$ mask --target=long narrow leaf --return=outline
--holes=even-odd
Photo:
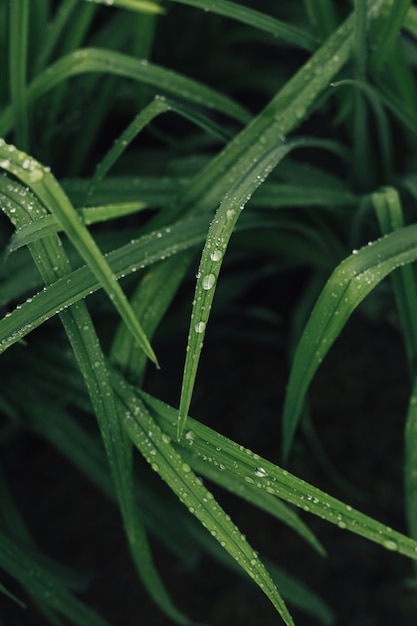
[[[220,434],[189,416],[189,430],[178,445],[189,450],[198,460],[209,464],[219,472],[228,472],[236,478],[256,487],[273,497],[278,497],[337,526],[343,530],[348,530],[380,545],[389,550],[396,551],[412,559],[417,561],[417,541],[410,538],[365,515],[285,470],[246,448]],[[141,391],[140,394],[144,401],[152,410],[162,430],[170,437],[176,437],[176,413],[175,409]]]
[[[25,96],[27,73],[27,64],[28,34],[30,4],[29,0],[17,0],[10,5],[10,47],[9,54],[10,90],[12,102],[12,108],[15,120],[16,143],[23,149],[28,149],[29,145],[28,111]]]
[[[325,286],[312,312],[296,350],[285,399],[283,418],[283,447],[284,457],[287,458],[303,405],[307,389],[317,369],[354,310],[385,276],[401,265],[413,262],[417,259],[417,249],[416,242],[417,226],[410,226],[398,230],[356,251],[342,262],[334,271]]]
[[[239,530],[194,473],[191,468],[175,450],[168,436],[163,433],[135,392],[135,388],[131,387],[119,376],[115,374],[113,379],[115,388],[125,406],[124,426],[131,440],[151,466],[171,488],[188,509],[248,574],[272,602],[287,626],[295,625],[276,587],[255,551],[251,547]]]
[[[265,154],[267,150],[281,141],[304,120],[312,110],[318,98],[330,95],[329,87],[335,77],[351,56],[354,36],[354,20],[350,16],[309,59],[300,69],[284,86],[253,121],[247,125],[209,164],[195,179],[187,189],[174,203],[175,215],[180,215],[192,211],[213,211],[227,194],[231,187],[244,178],[246,172],[250,171],[254,163]],[[368,17],[374,18],[379,12],[385,0],[373,0],[368,7]]]
[[[192,6],[213,12],[236,20],[269,33],[276,37],[281,38],[288,43],[293,44],[310,51],[316,47],[318,40],[309,33],[270,16],[245,6],[226,0],[210,0],[209,8],[206,0],[171,0],[171,1]]]
[[[130,306],[126,297],[95,241],[83,224],[64,191],[50,171],[35,160],[2,141],[0,145],[0,167],[12,173],[24,183],[29,186],[46,207],[56,218],[75,247],[87,263],[107,293],[121,316],[126,322],[134,338],[151,360],[157,363],[157,359],[150,344]]]
[[[311,145],[310,141],[303,139],[297,139],[279,143],[265,152],[230,190],[222,202],[210,226],[199,267],[189,331],[180,402],[177,437],[180,439],[185,428],[207,324],[222,263],[232,232],[241,212],[253,193],[264,181],[277,164],[292,150],[296,148]]]
[[[108,368],[96,333],[84,302],[77,302],[67,310],[60,312],[60,317],[84,378],[100,428],[131,552],[138,572],[151,596],[166,614],[178,624],[187,625],[189,621],[173,604],[155,568],[143,523],[134,496],[132,461],[132,446],[122,428],[119,413],[120,409],[110,385]],[[70,265],[59,239],[55,234],[30,245],[30,250],[41,274],[47,284],[53,282],[57,276],[67,276],[70,271]],[[4,209],[13,223],[18,226],[31,220],[33,207],[30,196],[25,192],[21,197],[14,198],[14,202],[6,203]],[[9,184],[9,192],[13,195],[13,185]],[[41,205],[43,212],[47,210]]]
[[[145,60],[139,60],[124,54],[110,50],[94,48],[84,48],[68,54],[57,61],[36,77],[28,87],[26,93],[26,103],[30,104],[57,85],[73,76],[92,72],[107,73],[136,80],[155,87],[159,93],[166,93],[203,107],[221,112],[241,122],[247,122],[250,118],[250,114],[242,107],[229,98],[197,81],[193,80]],[[4,135],[10,130],[13,120],[11,106],[0,117],[0,135]]]
[[[107,0],[85,0],[88,2],[93,2],[107,6],[111,6],[118,7],[135,11],[142,13],[148,13],[153,14],[157,13],[161,13],[164,11],[158,3],[145,0],[111,0],[111,3]]]
[[[94,275],[88,267],[84,266],[59,279],[52,285],[41,291],[16,308],[0,320],[0,352],[5,350],[52,316],[89,295],[101,286]],[[206,218],[185,220],[183,225],[173,226],[162,234],[159,230],[107,255],[107,259],[114,273],[119,276],[128,274],[194,245],[204,240],[207,225]]]
[[[416,504],[417,484],[417,454],[416,450],[417,426],[417,299],[415,284],[415,274],[411,265],[398,268],[391,277],[392,283],[403,331],[410,375],[414,383],[408,406],[404,441],[405,447],[404,460],[405,507],[410,537],[417,538],[417,508]],[[387,188],[372,194],[372,199],[378,218],[382,233],[388,233],[404,226],[403,213],[399,195],[395,189]]]
[[[42,598],[53,610],[58,612],[80,626],[109,626],[108,622],[99,616],[81,602],[60,582],[55,574],[50,572],[35,558],[31,556],[9,536],[0,531],[0,566],[7,571],[34,595]]]

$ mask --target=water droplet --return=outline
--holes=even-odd
[[[182,466],[182,470],[187,473],[191,472],[191,468],[187,463],[183,463]]]
[[[196,333],[203,333],[205,330],[206,326],[205,322],[199,321],[201,322],[196,323],[194,328]]]
[[[216,278],[214,274],[209,274],[205,276],[204,275],[202,282],[202,288],[205,290],[210,290],[214,285],[216,281]]]
[[[221,259],[223,255],[222,251],[218,249],[215,249],[210,255],[211,260],[216,262],[220,260],[222,260]]]
[[[262,467],[257,467],[255,470],[255,475],[259,477],[264,477],[268,476],[268,474],[264,468]]]
[[[194,442],[195,435],[194,435],[193,431],[189,430],[185,435],[185,439],[188,441],[189,445],[192,445]]]
[[[387,549],[392,551],[396,551],[398,549],[398,545],[396,541],[392,540],[384,540],[383,542],[383,546]]]
[[[34,168],[29,171],[28,178],[31,183],[33,183],[40,182],[44,177],[44,173],[41,169],[37,168]]]

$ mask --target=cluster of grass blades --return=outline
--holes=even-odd
[[[229,568],[239,570],[263,591],[287,626],[294,624],[287,601],[327,625],[335,622],[331,611],[317,596],[272,563],[267,566],[207,487],[213,484],[235,494],[289,526],[313,549],[324,556],[324,548],[297,511],[297,507],[417,562],[417,298],[413,263],[417,258],[417,227],[412,221],[416,195],[417,84],[413,75],[417,50],[417,11],[410,1],[377,0],[345,2],[318,0],[270,4],[223,0],[59,0],[18,0],[0,4],[3,33],[0,44],[4,64],[0,88],[0,185],[2,268],[0,287],[1,457],[11,455],[17,438],[27,432],[37,433],[69,460],[119,508],[132,560],[144,587],[172,624],[193,624],[172,599],[154,563],[147,532],[157,534],[174,553],[186,554],[193,542]],[[409,532],[407,537],[291,474],[286,467],[310,384],[319,366],[357,306],[389,276],[403,331],[411,389],[405,432],[405,507]],[[189,416],[199,362],[217,286],[227,274],[230,255],[251,262],[267,252],[279,273],[295,267],[308,268],[313,277],[295,314],[288,352],[294,355],[283,412],[282,468]],[[5,463],[0,463],[0,570],[16,581],[50,624],[108,625],[82,598],[83,576],[65,569],[41,551],[13,496]],[[169,405],[146,391],[146,372],[160,365],[153,344],[175,327],[188,330],[178,408]],[[137,470],[139,457],[165,482],[183,506],[171,507]],[[25,605],[19,594],[0,581],[3,601]],[[186,293],[188,309],[178,305],[178,293]],[[242,276],[241,292],[255,278]],[[176,521],[167,532],[166,516]]]

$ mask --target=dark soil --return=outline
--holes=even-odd
[[[400,334],[389,324],[375,325],[358,316],[352,319],[323,364],[312,387],[310,397],[311,415],[322,450],[318,451],[310,435],[300,430],[290,465],[290,471],[400,531],[405,531],[402,485],[403,431],[408,389],[407,375]],[[127,551],[117,510],[74,468],[39,438],[29,435],[21,440],[18,451],[8,462],[14,495],[40,548],[61,562],[80,571],[94,572],[94,580],[80,597],[114,626],[168,626],[172,624],[149,599],[134,572]],[[314,553],[297,535],[275,520],[231,496],[216,490],[216,494],[256,549],[311,587],[334,610],[337,626],[414,626],[417,622],[417,594],[405,584],[413,573],[409,560],[311,516],[303,515],[329,553],[326,560]],[[279,346],[258,348],[233,339],[220,341],[214,337],[204,354],[192,414],[207,424],[272,460],[279,463],[280,435],[280,410],[289,368]],[[198,622],[218,626],[278,626],[281,621],[263,594],[248,582],[202,554],[195,568],[188,572],[157,540],[151,539],[157,563],[177,606]],[[175,372],[181,369],[183,355],[172,352],[163,359],[164,374],[155,374],[147,385],[151,391],[175,403],[179,382]],[[43,626],[47,623],[28,599],[26,611],[0,595],[0,625],[5,626]],[[319,622],[294,608],[296,626],[311,626]],[[24,599],[24,592],[4,576],[0,580]]]

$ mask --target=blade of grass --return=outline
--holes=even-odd
[[[36,558],[30,556],[26,550],[20,546],[11,537],[0,531],[0,566],[7,571],[35,596],[43,599],[53,609],[80,626],[109,626],[108,622],[100,617],[89,608],[76,599],[60,581],[55,574],[50,572],[38,562]]]
[[[13,149],[3,141],[0,145],[0,166],[13,174],[25,184],[29,186],[41,201],[56,218],[72,243],[89,266],[106,292],[121,316],[126,322],[134,338],[151,360],[157,364],[157,359],[150,344],[130,306],[126,297],[95,241],[83,224],[62,188],[50,171],[25,153]]]
[[[40,53],[41,57],[35,77],[45,70],[43,65],[47,63],[50,55],[55,51],[55,56],[60,56],[78,49],[92,26],[97,7],[92,4],[83,3],[78,1],[74,8],[78,9],[74,12],[71,0],[65,0],[65,4],[61,4],[49,28],[51,38],[55,40],[55,50],[51,48],[47,49],[44,54],[42,49]],[[63,84],[59,84],[48,97],[45,112],[44,128],[52,129],[60,124],[59,114],[66,108],[68,111],[68,92]],[[90,135],[91,130],[87,127],[84,133],[79,134],[76,141],[67,145],[66,148],[79,143],[79,136]],[[96,95],[95,103],[100,107],[101,101],[99,90],[96,86]],[[46,36],[45,43],[48,48],[49,41],[48,36]],[[93,82],[92,89],[95,87]],[[80,158],[84,155],[80,154]]]
[[[276,19],[271,16],[242,5],[224,0],[211,0],[208,4],[206,0],[170,0],[170,1],[195,7],[234,19],[240,22],[269,33],[278,38],[282,38],[286,42],[310,51],[316,48],[318,41],[311,33],[304,31],[285,22]]]
[[[5,350],[52,316],[89,295],[101,286],[89,268],[86,266],[55,280],[53,285],[47,287],[16,308],[0,320],[0,352]],[[186,249],[204,240],[207,228],[207,222],[205,218],[200,218],[184,220],[184,223],[172,226],[160,236],[161,230],[150,234],[106,256],[110,266],[116,275],[120,276],[128,274],[155,262]],[[10,208],[15,208],[13,203]]]
[[[373,73],[378,74],[383,68],[384,64],[392,53],[392,48],[398,37],[401,28],[406,18],[408,12],[412,3],[412,0],[403,0],[395,1],[391,0],[386,2],[384,8],[376,22],[377,34],[378,40],[371,55],[370,64]]]
[[[172,603],[155,568],[141,517],[135,501],[132,464],[132,446],[122,428],[119,414],[120,408],[110,386],[106,362],[93,325],[84,302],[77,302],[66,311],[60,311],[60,317],[73,350],[90,395],[105,447],[131,553],[138,572],[151,597],[170,618],[177,623],[185,625],[190,622]],[[67,276],[70,270],[69,263],[59,239],[54,235],[29,245],[30,250],[41,274],[47,284],[53,282],[57,276]],[[13,204],[5,204],[4,209],[16,226],[31,220],[32,207],[26,192]]]
[[[327,37],[336,30],[337,24],[337,18],[335,4],[332,0],[303,0],[306,7],[307,13],[311,22],[320,36],[323,38]]]
[[[193,182],[175,201],[172,211],[174,218],[190,211],[211,211],[219,204],[233,185],[243,178],[257,160],[299,125],[311,112],[319,96],[323,98],[330,94],[329,85],[351,56],[353,43],[354,21],[350,16],[308,60],[284,86],[264,109],[219,153],[201,173],[196,176]],[[380,10],[385,0],[374,0],[368,6],[368,16],[374,17]]]
[[[16,595],[11,592],[1,583],[0,584],[0,593],[1,593],[8,598],[17,604],[20,608],[25,609],[26,607],[25,603],[19,599]]]
[[[118,202],[132,202],[140,200],[157,207],[166,206],[189,182],[188,178],[180,176],[119,176],[105,179],[102,181],[91,199],[91,203],[100,204],[106,204]],[[63,188],[76,206],[82,206],[89,184],[87,179],[66,179],[62,181]]]
[[[178,431],[177,436],[179,440],[184,431],[191,400],[204,338],[223,258],[234,228],[241,212],[255,190],[264,182],[266,178],[279,162],[293,149],[313,145],[310,141],[303,139],[297,139],[279,143],[263,154],[262,158],[258,158],[249,170],[245,170],[243,178],[233,185],[222,202],[209,228],[198,271],[193,307],[191,315],[181,393],[178,421]]]
[[[264,159],[256,162],[253,168],[240,183],[232,188],[221,204],[210,227],[199,266],[187,345],[186,359],[184,367],[178,421],[177,439],[181,439],[185,428],[205,333],[214,296],[215,289],[225,252],[240,212],[253,193],[279,161],[295,146],[289,142],[279,144],[276,148],[265,155]]]
[[[17,0],[10,4],[9,39],[9,55],[10,91],[15,130],[15,138],[16,142],[22,150],[29,150],[29,127],[26,97],[27,61],[29,26],[29,20],[30,4],[29,0]]]
[[[164,316],[190,265],[190,261],[194,256],[194,251],[177,254],[165,262],[155,264],[141,281],[135,291],[130,302],[138,317],[142,320],[142,324],[147,336],[152,337],[160,320]],[[130,382],[140,386],[145,372],[146,360],[143,353],[131,342],[129,333],[126,325],[122,323],[119,327],[113,341],[111,352],[111,359],[125,375]]]
[[[411,380],[415,379],[417,374],[417,295],[415,287],[415,273],[409,264],[392,273],[391,279],[401,322]],[[382,234],[387,234],[404,227],[403,213],[400,198],[397,191],[393,188],[385,188],[372,194],[372,200],[379,222]]]
[[[109,4],[108,0],[85,0],[88,2],[92,2],[106,6],[110,6],[119,8],[132,10],[138,12],[149,13],[153,14],[164,13],[163,9],[158,3],[145,0],[112,0]]]
[[[250,119],[250,114],[241,106],[229,98],[199,82],[149,62],[145,59],[139,60],[112,50],[93,48],[83,48],[67,54],[51,65],[31,82],[26,91],[26,105],[30,104],[59,84],[67,80],[71,77],[87,73],[107,73],[143,82],[157,89],[159,93],[171,94],[177,98],[182,98],[186,101],[224,114],[240,122],[245,123]],[[4,136],[10,129],[13,123],[12,110],[9,106],[0,117],[0,135]]]
[[[369,147],[370,145],[368,127],[369,129],[367,104],[364,98],[363,92],[357,87],[354,94],[354,114],[353,127],[354,150],[353,161],[355,169],[355,179],[359,189],[366,189],[367,183],[369,186]],[[355,41],[353,49],[354,55],[354,71],[356,80],[362,83],[366,81],[367,35],[367,24],[366,3],[361,0],[355,0]]]
[[[24,225],[16,230],[10,240],[6,253],[7,255],[16,250],[46,236],[63,230],[60,224],[53,215],[45,215],[37,219]],[[77,210],[84,224],[89,225],[123,217],[137,213],[149,207],[148,203],[137,201],[139,202],[131,202],[98,206],[91,206],[83,208]]]
[[[409,533],[412,538],[417,538],[417,508],[416,504],[417,484],[417,387],[417,297],[415,285],[415,274],[408,264],[394,272],[391,278],[397,306],[400,317],[408,362],[408,366],[411,379],[414,383],[408,406],[405,430],[404,478],[405,482],[405,506]],[[392,188],[386,188],[372,194],[372,200],[378,219],[382,233],[387,234],[404,226],[403,213],[400,198],[397,191]]]
[[[284,459],[288,457],[307,389],[319,365],[355,309],[380,281],[399,266],[415,261],[417,252],[415,245],[416,230],[413,225],[398,230],[356,251],[339,264],[330,277],[321,293],[313,310],[297,347],[291,371],[284,405],[283,420],[283,447]]]
[[[294,530],[320,554],[325,557],[326,552],[322,545],[302,520],[288,507],[280,500],[276,498],[271,498],[267,491],[260,490],[255,483],[240,480],[224,471],[227,467],[213,459],[208,463],[203,454],[199,456],[194,453],[193,448],[194,442],[193,431],[189,431],[188,441],[189,449],[174,445],[184,459],[197,474],[206,478],[232,493],[247,501],[254,506],[267,512]]]
[[[79,4],[79,0],[64,0],[59,6],[53,20],[48,23],[48,27],[45,32],[42,41],[42,46],[39,52],[36,65],[37,73],[44,68],[52,54],[55,47],[59,41],[63,34],[63,32],[69,21],[73,12]]]
[[[143,109],[120,135],[99,165],[90,181],[87,193],[87,200],[94,192],[97,185],[104,177],[114,164],[140,132],[155,118],[160,115],[169,111],[173,111],[194,122],[200,125],[206,130],[215,133],[217,137],[225,138],[223,133],[209,120],[203,116],[191,111],[190,109],[164,97],[156,96],[153,101]]]
[[[113,383],[116,391],[125,407],[124,426],[131,440],[151,466],[169,486],[188,509],[248,574],[266,595],[275,607],[287,626],[294,625],[292,618],[276,587],[256,553],[244,538],[239,530],[221,508],[211,494],[203,485],[201,481],[193,472],[191,468],[175,450],[171,444],[169,436],[163,433],[137,395],[135,388],[131,387],[118,375],[114,372]]]
[[[2,68],[2,79],[0,82],[0,106],[2,110],[10,100],[10,86],[9,67],[10,63],[5,63]],[[3,27],[0,31],[0,52],[1,58],[6,59],[10,45],[8,29]],[[9,18],[10,7],[9,3],[0,3],[0,24],[8,24],[10,17]]]
[[[396,551],[414,560],[417,560],[417,542],[358,511],[267,460],[257,454],[204,425],[188,416],[190,430],[178,445],[191,451],[190,462],[193,454],[197,459],[212,465],[219,472],[228,472],[238,480],[251,484],[264,491],[272,497],[278,497],[337,526],[341,529],[348,530],[380,545],[389,550]],[[137,390],[143,400],[150,408],[162,430],[168,436],[174,438],[176,434],[176,410],[141,390]],[[221,464],[224,469],[218,469]]]
[[[373,113],[373,117],[377,126],[380,149],[380,155],[384,177],[389,180],[393,172],[392,161],[393,148],[388,120],[384,108],[385,103],[381,98],[379,92],[370,85],[359,80],[353,80],[345,79],[332,84],[335,88],[345,85],[351,85],[356,88],[356,92],[361,91],[368,101],[372,108]],[[364,144],[363,138],[366,134],[365,128],[367,124],[365,117],[362,121],[358,121],[357,136],[357,148],[354,152],[362,152],[366,154],[368,149]],[[359,159],[362,163],[362,173],[366,171],[368,177],[369,171],[368,163],[370,158],[368,153],[367,160]],[[364,176],[358,172],[358,180]],[[358,106],[362,107],[363,103]],[[367,144],[369,146],[368,140]]]
[[[404,441],[405,447],[404,479],[405,493],[405,504],[407,523],[410,535],[413,539],[417,539],[417,480],[416,476],[417,460],[417,378],[415,378],[413,388],[409,400],[406,421]],[[417,574],[417,568],[414,567],[415,574]]]

